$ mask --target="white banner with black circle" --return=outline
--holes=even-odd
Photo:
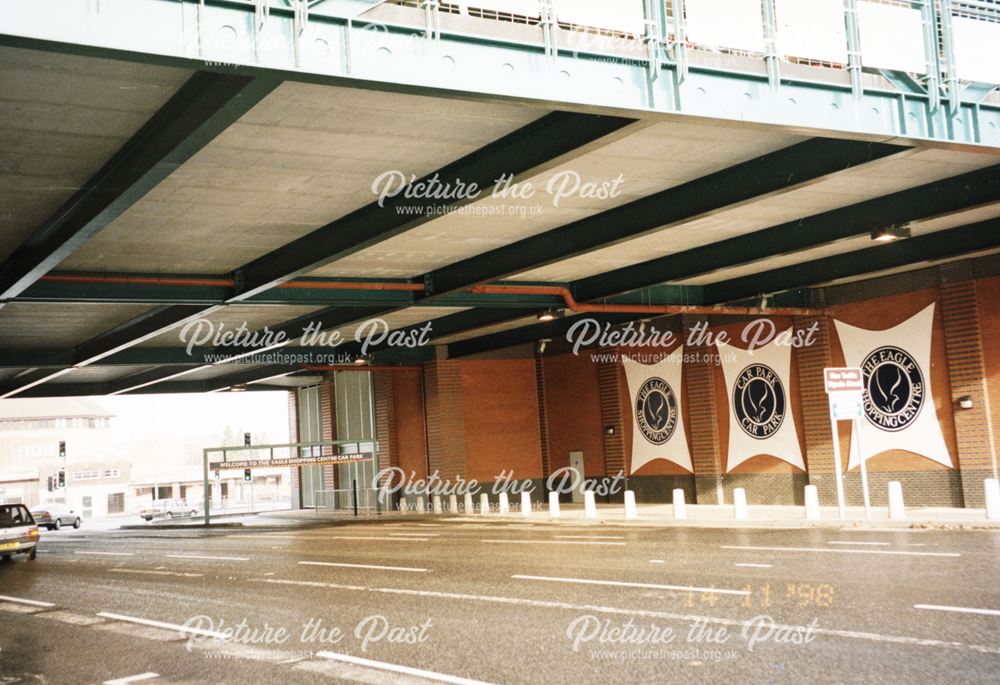
[[[862,329],[839,321],[835,322],[846,364],[862,368],[864,377],[864,418],[858,421],[861,452],[866,460],[872,456],[890,450],[905,450],[928,458],[950,468],[954,468],[935,410],[930,374],[931,351],[935,306],[931,304],[919,313],[895,327],[880,331]],[[857,449],[850,452],[849,469],[860,465]]]
[[[639,363],[623,355],[622,359],[628,384],[632,416],[633,437],[630,473],[634,473],[645,464],[657,459],[665,459],[693,472],[692,464],[685,430],[681,414],[681,387],[683,375],[683,348],[679,348],[658,363],[650,365]]]
[[[727,473],[746,460],[761,454],[771,455],[803,470],[805,466],[792,407],[790,392],[791,347],[773,342],[750,352],[724,343],[718,344],[727,389],[729,422]],[[791,334],[790,330],[776,336],[776,340],[788,339]]]

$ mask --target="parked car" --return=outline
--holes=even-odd
[[[32,510],[31,514],[35,521],[40,526],[44,526],[49,530],[58,530],[64,525],[72,525],[73,528],[78,529],[82,526],[82,521],[81,517],[66,505],[57,503],[52,503],[45,505],[41,505]]]
[[[150,507],[139,510],[138,515],[147,521],[151,521],[158,518],[165,518],[169,519],[188,516],[193,517],[198,515],[200,510],[197,504],[189,504],[182,499],[155,500]]]
[[[37,542],[39,538],[39,530],[29,510],[23,504],[6,504],[0,506],[0,556],[5,561],[9,560],[14,554],[25,554],[28,560],[35,560],[37,552]]]

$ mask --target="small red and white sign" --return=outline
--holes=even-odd
[[[825,388],[828,394],[841,393],[863,393],[864,389],[864,382],[862,369],[859,367],[847,367],[845,368],[828,368],[824,369]]]

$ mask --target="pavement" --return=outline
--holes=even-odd
[[[348,526],[260,516],[256,528],[43,532],[37,561],[0,562],[0,683],[453,683],[787,683],[993,683],[1000,665],[1000,532],[923,529],[746,529],[529,521],[491,517],[359,520]]]

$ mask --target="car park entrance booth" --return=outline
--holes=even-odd
[[[36,0],[0,8],[0,169],[0,302],[0,398],[276,390],[290,393],[290,426],[303,444],[336,440],[419,477],[543,480],[575,459],[596,479],[625,473],[642,501],[682,488],[690,501],[719,502],[743,486],[752,502],[796,502],[807,483],[829,497],[834,466],[821,369],[866,362],[868,341],[917,319],[920,336],[892,335],[878,349],[920,341],[927,347],[869,365],[891,374],[921,369],[922,404],[886,391],[924,429],[935,419],[934,455],[920,456],[897,434],[868,464],[873,483],[900,481],[925,504],[964,506],[982,503],[982,478],[995,472],[1000,234],[1000,100],[996,91],[1000,18],[992,2],[816,2],[808,13],[795,0],[622,0],[612,3],[495,0],[419,4],[407,1],[147,0],[108,2]],[[620,354],[622,331],[722,332],[737,333],[756,317],[814,341],[767,370],[723,369],[718,346],[690,341],[672,397],[664,385],[648,385],[641,415]],[[751,388],[780,377],[785,418],[765,417],[782,445],[751,454],[731,443],[762,409],[758,393],[737,407],[730,395],[736,378]],[[312,464],[294,471],[300,506],[326,506],[355,474],[356,465]],[[657,448],[683,434],[688,453],[667,455],[634,440],[644,425]],[[600,333],[581,346],[566,338],[586,318]],[[867,424],[898,425],[895,408],[886,406]],[[856,496],[854,466],[844,482],[849,498]]]

